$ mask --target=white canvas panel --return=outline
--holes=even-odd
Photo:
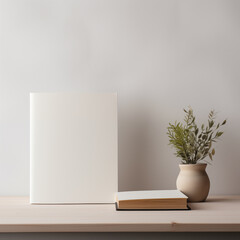
[[[49,204],[74,203],[114,203],[114,196],[117,191],[117,119],[117,95],[114,93],[101,94],[59,93],[31,93],[30,96],[30,196],[30,203]]]

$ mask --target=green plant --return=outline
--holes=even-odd
[[[169,145],[173,146],[176,150],[175,155],[182,159],[182,164],[195,164],[200,161],[203,160],[208,163],[205,159],[208,155],[211,160],[212,160],[215,153],[215,149],[211,146],[222,136],[223,132],[219,131],[220,127],[226,124],[227,120],[225,120],[221,123],[215,123],[215,114],[214,110],[210,111],[208,118],[208,124],[205,126],[203,123],[199,129],[195,121],[195,116],[193,115],[193,111],[190,106],[187,111],[185,108],[184,111],[186,114],[184,120],[184,124],[179,122],[175,122],[175,124],[169,123],[167,134],[169,138]]]

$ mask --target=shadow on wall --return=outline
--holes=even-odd
[[[119,162],[118,164],[119,168],[118,175],[119,173],[119,191],[130,190],[147,190],[153,189],[154,179],[152,175],[156,165],[156,158],[161,156],[157,156],[155,147],[156,145],[156,140],[153,131],[156,130],[153,125],[153,117],[150,113],[151,111],[150,106],[142,104],[139,100],[139,103],[136,103],[131,106],[128,106],[128,109],[119,107],[119,115],[118,119],[119,129],[119,144],[118,142],[119,150],[118,156]],[[159,181],[164,179],[161,179],[161,171],[164,170],[158,168],[157,172]]]

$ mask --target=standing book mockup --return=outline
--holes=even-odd
[[[30,202],[34,204],[103,203],[114,203],[114,196],[118,189],[117,158],[117,97],[116,93],[100,94],[60,93],[30,93]]]

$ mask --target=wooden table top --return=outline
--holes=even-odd
[[[0,232],[213,232],[217,231],[228,232],[240,232],[240,196],[216,196],[214,197],[209,197],[206,202],[189,204],[192,210],[188,211],[115,211],[115,204],[93,204],[71,205],[29,205],[29,197],[0,197]]]

